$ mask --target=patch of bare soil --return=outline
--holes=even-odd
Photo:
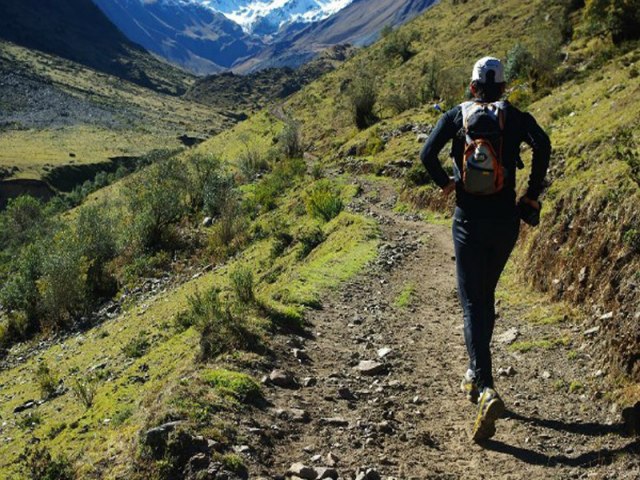
[[[590,359],[590,340],[578,325],[526,325],[517,309],[500,311],[493,342],[494,368],[503,370],[495,385],[509,407],[507,417],[498,422],[495,438],[479,446],[468,438],[476,410],[458,389],[467,359],[462,330],[462,315],[455,289],[455,266],[450,230],[393,211],[394,191],[384,188],[377,194],[381,201],[371,204],[363,194],[352,208],[376,217],[381,226],[383,240],[378,261],[364,274],[327,298],[322,310],[309,312],[310,335],[281,339],[282,359],[277,368],[292,373],[300,388],[266,387],[266,395],[271,407],[254,419],[255,424],[270,432],[270,442],[248,456],[252,478],[297,478],[390,479],[583,479],[640,479],[639,440],[622,436],[619,422],[620,414],[603,398],[607,383]],[[511,346],[515,336],[519,342],[548,338],[567,338],[571,344],[516,353]],[[397,306],[398,294],[412,290],[409,306]],[[374,187],[364,184],[365,193]]]

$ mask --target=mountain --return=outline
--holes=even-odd
[[[253,113],[276,101],[281,101],[323,75],[337,68],[355,53],[355,48],[343,45],[339,45],[325,50],[315,58],[309,62],[296,69],[288,67],[263,69],[246,75],[239,75],[228,72],[204,77],[196,80],[184,96],[186,100],[192,100],[213,107],[217,110],[247,113]]]
[[[31,49],[35,49],[61,57],[87,66],[96,70],[132,81],[140,85],[168,92],[179,93],[185,89],[184,79],[189,76],[150,55],[139,46],[133,43],[89,0],[67,0],[60,2],[52,0],[0,0],[0,38]]]
[[[284,66],[296,67],[311,59],[325,48],[340,44],[366,45],[375,40],[383,26],[398,26],[430,7],[435,0],[280,0],[276,1],[230,0],[93,0],[112,22],[132,41],[196,74],[211,74],[230,69],[238,73],[246,73],[264,68]]]
[[[256,37],[244,32],[240,25],[212,9],[198,3],[181,0],[144,1],[138,0],[93,0],[109,19],[131,40],[141,45],[145,48],[190,71],[199,74],[206,74],[219,72],[228,68],[239,58],[250,56],[259,52],[263,46],[262,42]]]
[[[305,24],[319,21],[339,11],[348,5],[353,0],[292,0],[265,2],[250,0],[206,0],[202,2],[211,8],[224,14],[233,21],[242,26],[244,30],[258,35],[265,36],[277,33],[284,26],[291,24]]]
[[[323,20],[309,25],[297,32],[285,29],[276,36],[272,43],[258,54],[235,65],[232,70],[241,73],[245,73],[269,67],[301,65],[315,56],[318,52],[331,45],[346,43],[361,46],[372,43],[378,36],[383,27],[401,25],[429,8],[436,0],[355,0],[343,9]]]

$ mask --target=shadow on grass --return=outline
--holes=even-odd
[[[620,454],[640,454],[640,439],[635,439],[621,447],[613,449],[605,448],[587,452],[574,457],[563,455],[548,455],[529,449],[507,444],[498,440],[488,440],[478,444],[486,449],[510,455],[528,464],[552,467],[558,466],[577,467],[588,467],[611,464]],[[622,424],[609,425],[592,422],[581,423],[577,422],[566,422],[535,417],[527,417],[512,411],[507,411],[505,417],[533,425],[554,430],[573,434],[591,436],[605,436],[611,434],[623,435],[623,428]]]

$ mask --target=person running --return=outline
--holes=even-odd
[[[506,101],[500,101],[506,87],[503,66],[498,58],[484,57],[475,63],[472,73],[470,88],[473,99],[453,108],[442,115],[421,150],[420,158],[431,177],[446,196],[455,191],[456,203],[452,229],[455,252],[458,293],[464,316],[464,336],[469,359],[468,369],[463,378],[462,389],[471,401],[478,404],[478,413],[473,429],[473,440],[479,441],[491,438],[495,433],[495,421],[503,415],[505,407],[494,386],[490,345],[495,323],[495,290],[500,276],[518,238],[521,219],[532,225],[537,225],[541,205],[538,200],[549,163],[551,147],[549,138],[531,115],[521,111]],[[520,158],[520,146],[523,141],[533,150],[531,171],[525,195],[516,204],[516,169],[524,167]],[[454,175],[451,179],[438,160],[439,153],[450,139]]]

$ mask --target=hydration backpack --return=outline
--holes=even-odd
[[[459,175],[465,190],[471,194],[482,195],[488,195],[496,193],[503,189],[505,172],[502,161],[503,137],[506,108],[505,102],[483,103],[471,101],[462,104],[463,130],[465,145],[462,163],[462,170]]]

